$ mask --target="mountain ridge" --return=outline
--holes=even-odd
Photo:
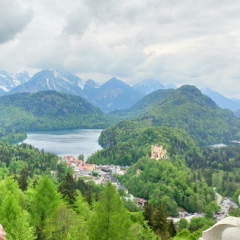
[[[175,90],[159,90],[144,97],[130,109],[120,112],[116,111],[111,113],[111,115],[119,119],[129,119],[139,121],[145,121],[149,124],[155,126],[164,126],[181,128],[188,132],[199,145],[204,145],[228,141],[233,139],[237,135],[239,134],[240,124],[240,120],[235,117],[233,113],[229,110],[219,108],[213,100],[207,96],[201,93],[201,91],[194,86],[185,85]]]
[[[48,90],[52,90],[84,97],[95,106],[100,108],[103,112],[110,112],[119,109],[131,108],[140,98],[160,89],[176,89],[175,84],[167,84],[165,85],[154,79],[146,79],[132,86],[118,79],[113,77],[103,84],[96,83],[94,80],[89,79],[85,83],[75,74],[58,70],[44,70],[37,72],[31,79],[26,72],[16,74],[8,73],[5,71],[0,71],[0,96],[20,92],[35,92]],[[240,100],[236,99],[230,99],[217,92],[210,89],[201,89],[202,92],[216,102],[219,107],[229,109],[234,112],[240,109]],[[128,104],[125,98],[129,99]],[[130,92],[129,86],[131,88]]]
[[[18,130],[27,131],[54,130],[76,128],[104,128],[110,124],[110,119],[99,109],[95,107],[86,100],[81,97],[54,91],[41,91],[43,92],[31,93],[18,93],[0,97],[0,106],[1,110],[0,121],[0,126],[10,126]]]

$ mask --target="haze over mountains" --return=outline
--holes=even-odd
[[[59,92],[80,96],[89,101],[90,103],[99,108],[104,112],[109,112],[118,109],[125,109],[130,108],[143,97],[151,93],[160,89],[177,89],[174,84],[165,85],[153,79],[146,79],[132,86],[131,86],[116,78],[112,78],[103,84],[100,84],[91,79],[85,82],[75,74],[57,70],[42,70],[34,75],[31,79],[28,74],[29,73],[24,72],[17,74],[8,73],[5,71],[0,71],[0,96],[8,94],[21,93],[25,92],[32,93],[48,90],[53,90]],[[237,99],[230,99],[210,89],[201,89],[202,93],[208,96],[220,107],[229,109],[236,113],[240,108],[240,101]]]

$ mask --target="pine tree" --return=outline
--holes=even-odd
[[[73,205],[75,203],[76,199],[76,194],[77,196],[76,189],[76,183],[72,175],[73,174],[67,173],[62,183],[60,184],[58,189],[59,191],[62,195],[65,200],[71,205]]]
[[[165,209],[161,202],[160,201],[157,207],[154,212],[152,219],[153,229],[156,234],[161,237],[162,240],[164,240],[169,239],[168,226],[167,218],[167,214]]]
[[[24,169],[22,169],[20,173],[20,177],[18,179],[19,188],[23,191],[26,191],[28,186],[28,171],[25,167]]]
[[[44,232],[44,239],[47,240],[66,240],[71,239],[71,240],[75,239],[88,240],[87,232],[86,223],[78,214],[71,209],[69,209],[65,204],[61,204],[57,209],[54,215],[46,220],[46,226]]]
[[[79,215],[80,216],[84,218],[84,219],[88,219],[90,215],[90,208],[88,202],[83,197],[80,191],[77,191],[77,195],[75,204],[74,205],[74,209]]]
[[[46,220],[51,217],[55,214],[57,208],[61,202],[61,198],[52,182],[51,181],[48,177],[43,177],[39,183],[38,184],[33,194],[33,196],[31,200],[31,208],[30,208],[32,219],[33,224],[36,228],[37,236],[37,240],[44,239],[43,235],[44,227],[45,229]]]
[[[150,227],[153,227],[152,219],[154,210],[153,205],[151,203],[147,202],[146,205],[145,205],[143,210],[145,211],[143,212],[145,220],[147,221]]]
[[[133,239],[131,228],[132,225],[129,214],[127,212],[121,199],[114,186],[109,182],[106,187],[102,193],[99,201],[96,205],[95,211],[91,217],[89,221],[89,231],[90,239],[95,240],[122,240]]]
[[[171,219],[172,220],[168,221],[168,230],[170,237],[174,237],[177,233],[173,220]]]

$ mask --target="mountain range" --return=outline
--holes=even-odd
[[[174,84],[165,85],[153,79],[146,79],[132,86],[131,86],[116,78],[112,78],[103,84],[100,84],[91,79],[85,82],[80,79],[76,74],[57,70],[42,70],[34,75],[31,79],[28,74],[29,73],[24,72],[17,74],[8,73],[5,71],[0,71],[0,96],[17,93],[21,93],[26,92],[33,93],[41,91],[50,90],[66,93],[83,97],[95,106],[99,108],[104,112],[108,112],[121,109],[131,108],[139,100],[144,96],[161,89],[177,89]],[[208,96],[220,107],[229,109],[234,112],[240,109],[240,100],[236,99],[230,99],[210,89],[201,89],[202,93]]]
[[[201,92],[206,95],[210,97],[219,107],[229,109],[235,112],[240,109],[240,101],[237,99],[230,99],[217,92],[212,90],[213,89],[205,88],[200,90],[202,91]]]
[[[104,128],[121,120],[129,120],[134,121],[144,127],[149,126],[163,126],[180,128],[188,132],[193,139],[200,145],[212,144],[232,140],[240,136],[240,120],[229,110],[220,108],[212,99],[205,95],[198,89],[194,86],[186,85],[176,89],[161,89],[142,97],[139,94],[139,100],[135,99],[136,103],[131,107],[126,108],[113,111],[108,114],[104,113],[88,101],[82,97],[50,90],[33,93],[16,93],[7,95],[0,97],[0,108],[1,112],[0,121],[0,126],[7,127],[9,126],[17,130],[26,131],[78,128]],[[137,91],[121,81],[114,78],[104,84],[95,88],[95,84],[91,81],[87,86],[94,89],[95,93],[94,99],[99,100],[95,103],[102,106],[108,102],[106,99],[112,97],[116,107],[119,98],[125,99],[125,104],[127,105],[133,91]],[[115,97],[117,83],[120,86]],[[126,91],[121,93],[122,89]]]
[[[30,77],[27,72],[21,72],[17,74],[7,73],[9,72],[4,71],[0,71],[0,96],[5,94],[5,93],[10,91],[12,89],[29,81]]]

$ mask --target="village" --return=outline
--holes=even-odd
[[[85,163],[84,160],[77,159],[73,156],[64,156],[62,161],[66,162],[67,166],[72,168],[73,170],[73,175],[75,179],[82,178],[89,179],[85,181],[93,180],[96,184],[104,184],[108,182],[109,181],[111,181],[113,185],[115,185],[116,189],[121,189],[127,194],[128,194],[128,190],[123,186],[120,183],[114,176],[114,174],[121,175],[125,174],[129,166],[107,165],[100,165]],[[167,159],[167,151],[161,146],[156,145],[152,145],[151,148],[151,159],[155,159],[158,161],[162,159]],[[133,200],[136,199],[137,204],[141,208],[143,208],[147,202],[148,201],[142,198],[135,198],[134,198],[130,193],[129,198]]]
[[[73,175],[75,179],[83,178],[87,181],[91,180],[98,184],[105,184],[109,181],[115,186],[117,190],[121,189],[127,194],[129,194],[128,198],[136,202],[140,208],[143,208],[147,202],[147,200],[142,198],[137,198],[128,193],[128,189],[121,185],[119,181],[114,176],[115,174],[120,175],[124,175],[129,167],[130,166],[106,165],[99,165],[86,163],[82,160],[77,159],[73,156],[64,156],[63,161],[66,162],[67,166],[73,168]],[[239,207],[229,198],[222,199],[222,196],[216,193],[217,199],[217,203],[220,207],[220,211],[214,215],[215,221],[219,221],[224,218],[229,216],[229,209],[236,209]],[[167,152],[162,146],[152,145],[151,148],[151,154],[150,159],[155,159],[159,161],[163,159],[168,159]],[[194,217],[202,217],[205,215],[202,213],[190,213],[183,211],[185,212],[179,212],[179,216],[174,218],[169,216],[169,219],[172,219],[176,224],[181,218],[185,218],[189,222]],[[136,174],[141,174],[138,170]]]

